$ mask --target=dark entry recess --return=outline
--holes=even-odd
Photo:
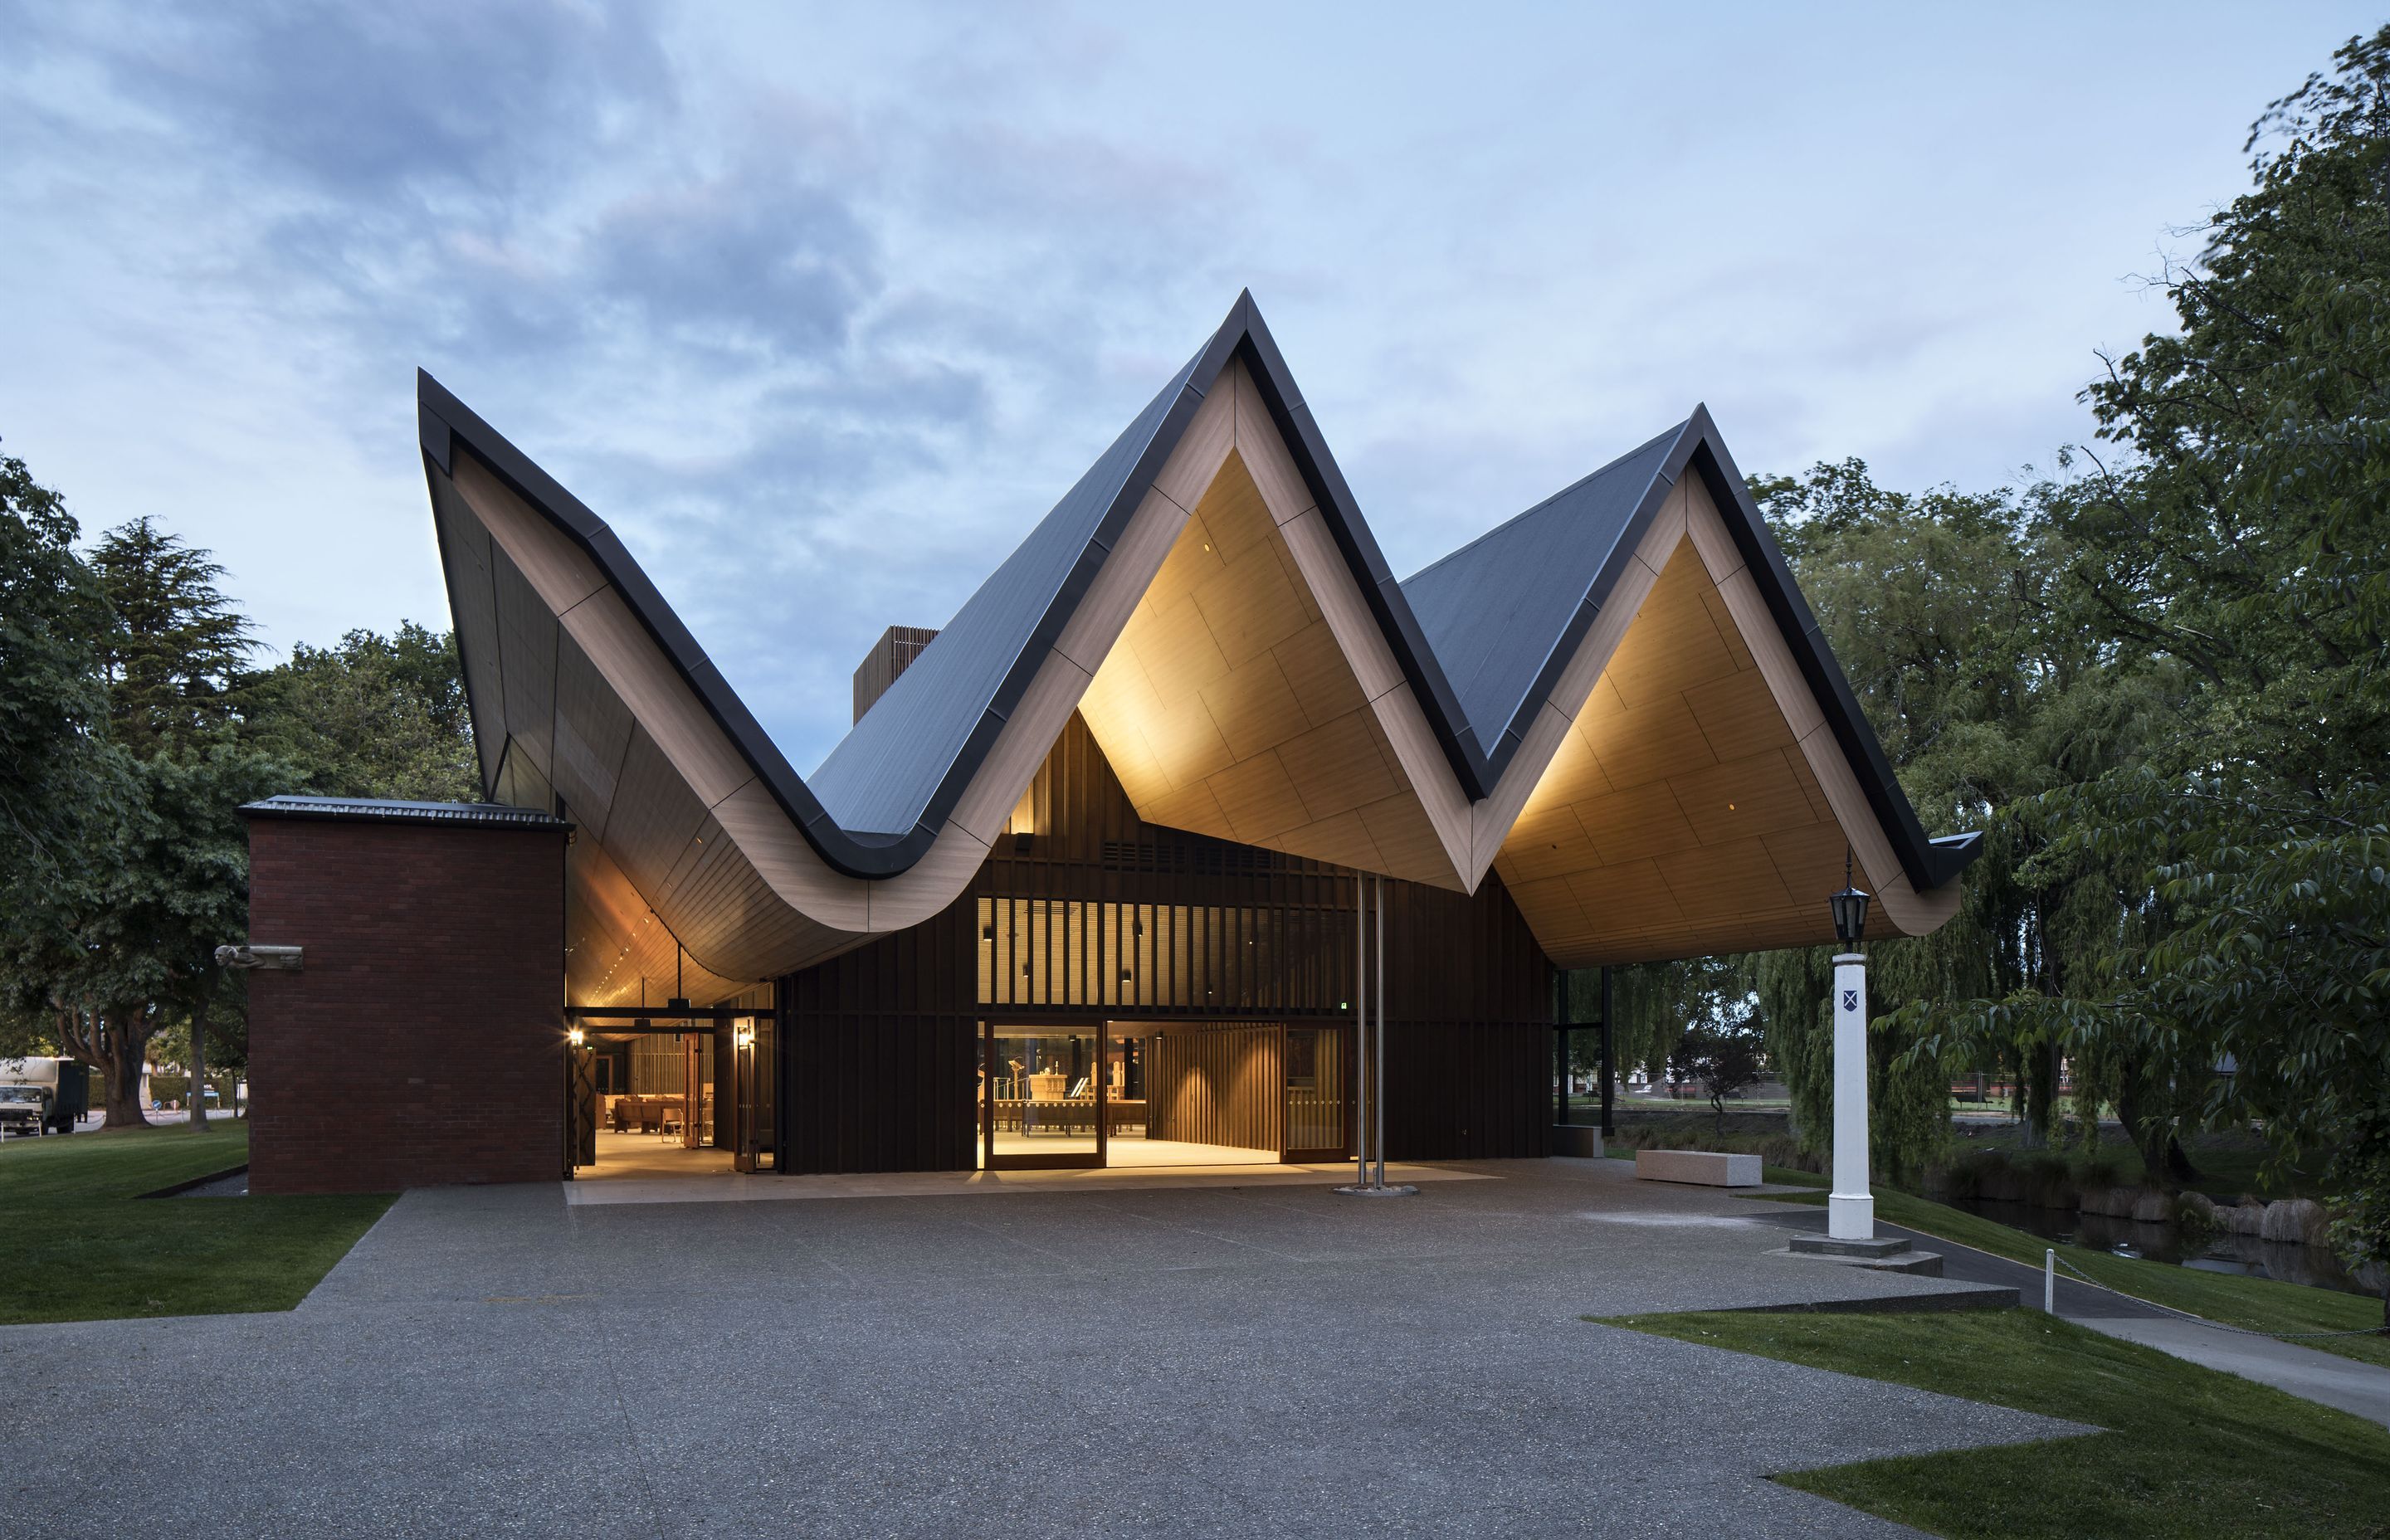
[[[1175,1031],[1229,1021],[1335,1032],[1335,1063],[1350,1059],[1354,876],[1336,866],[1148,824],[1139,819],[1084,724],[1073,716],[965,895],[930,920],[777,982],[782,1170],[818,1173],[975,1169],[983,1152],[983,1021]],[[1547,1153],[1553,972],[1497,875],[1471,895],[1408,882],[1387,882],[1388,1153],[1397,1159],[1532,1157]]]

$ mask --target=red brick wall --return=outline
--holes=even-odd
[[[563,1177],[562,832],[257,817],[251,821],[251,943],[303,946],[302,972],[253,972],[250,978],[251,1189],[259,1193],[378,1191],[445,1184],[554,1180]]]

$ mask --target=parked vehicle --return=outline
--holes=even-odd
[[[0,1136],[37,1135],[47,1131],[53,1121],[53,1097],[45,1088],[24,1084],[0,1084]]]
[[[0,1060],[0,1134],[71,1133],[79,1121],[88,1112],[88,1071],[78,1061],[56,1058],[32,1057]]]

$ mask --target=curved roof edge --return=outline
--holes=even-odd
[[[1030,686],[1050,645],[1076,611],[1146,489],[1232,359],[1241,359],[1420,703],[1467,799],[1489,797],[1626,567],[1633,547],[1688,468],[1700,476],[1737,543],[1911,884],[1921,891],[1942,887],[1979,853],[1979,835],[1928,838],[1703,406],[1680,426],[1625,529],[1556,637],[1510,722],[1473,725],[1368,526],[1248,290],[1201,351],[1138,419],[1162,411],[1144,444],[1114,443],[1135,451],[1070,569],[1023,629],[1014,653],[984,699],[961,701],[970,719],[934,788],[902,833],[843,828],[752,715],[610,526],[428,373],[418,369],[418,430],[428,474],[449,474],[459,448],[474,457],[586,554],[812,847],[833,870],[858,879],[892,878],[909,870],[928,851]]]

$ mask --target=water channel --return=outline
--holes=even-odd
[[[2011,1200],[1950,1197],[1940,1200],[1957,1208],[2050,1240],[2206,1271],[2258,1277],[2368,1296],[2381,1292],[2352,1277],[2333,1253],[2322,1247],[2265,1240],[2257,1237],[2222,1233],[2191,1243],[2174,1226],[2052,1208]]]

